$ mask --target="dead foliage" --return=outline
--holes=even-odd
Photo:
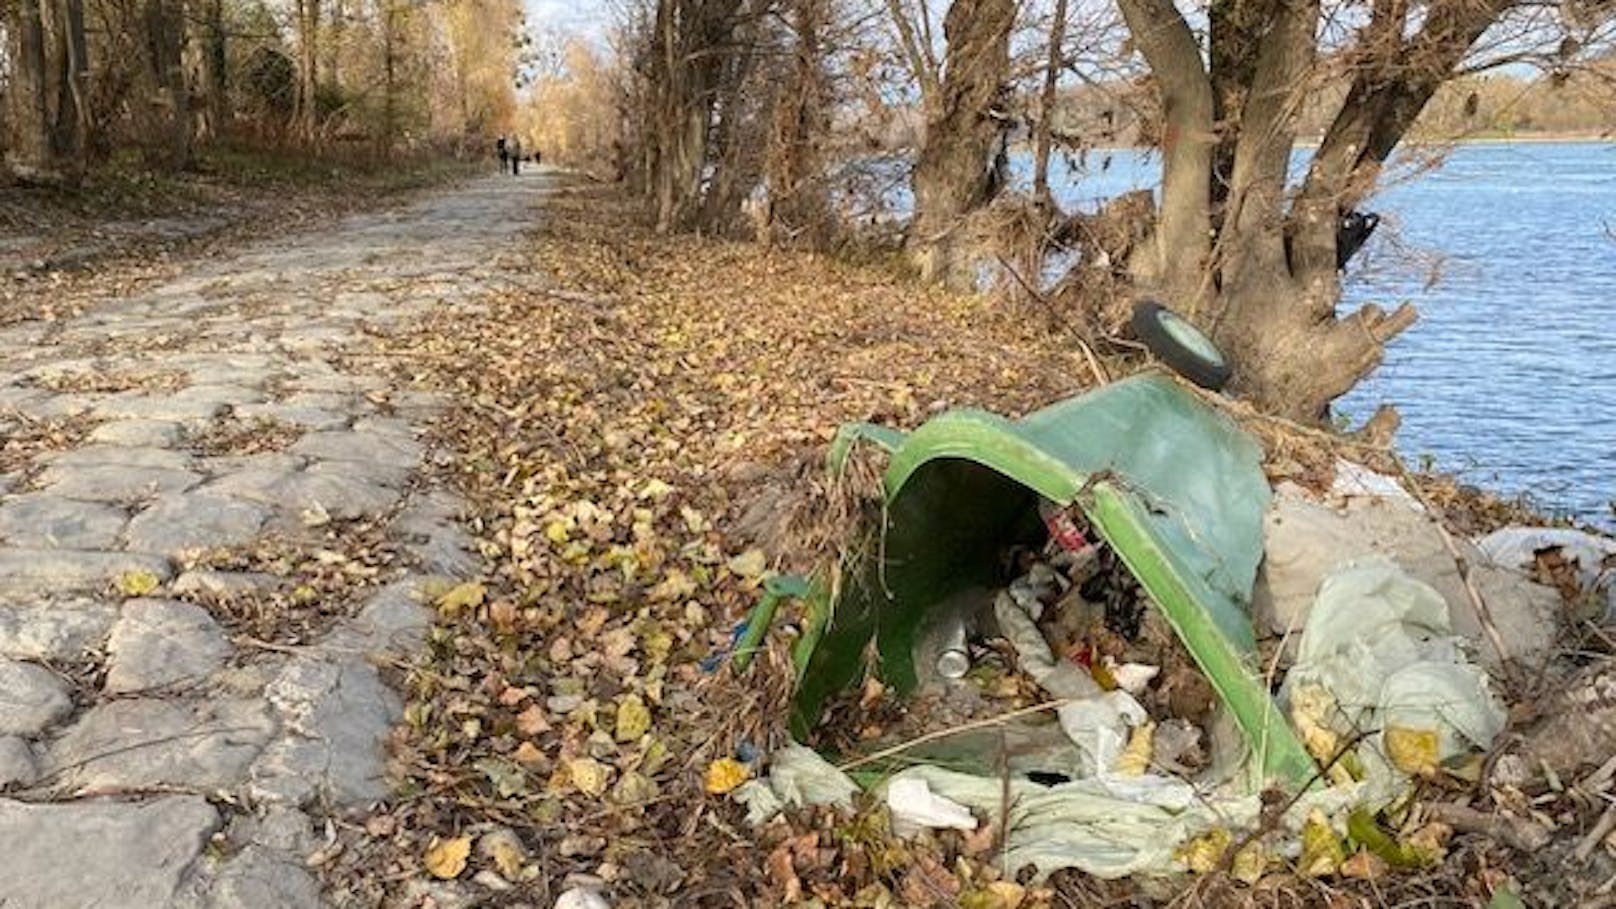
[[[257,583],[243,584],[240,589],[190,591],[178,596],[208,609],[230,632],[275,645],[295,645],[313,642],[342,619],[355,614],[367,597],[401,572],[403,562],[399,548],[387,535],[387,519],[337,521],[296,533],[270,534],[244,547],[203,551],[183,560],[181,569],[226,572]]]
[[[404,378],[456,396],[436,440],[456,455],[448,471],[467,496],[486,569],[483,577],[440,594],[427,655],[409,671],[406,722],[394,741],[399,798],[341,833],[342,854],[321,869],[337,894],[419,900],[448,881],[502,901],[549,904],[574,874],[606,881],[616,906],[767,906],[817,899],[825,906],[1289,906],[1482,905],[1512,878],[1541,873],[1554,853],[1523,857],[1484,833],[1457,831],[1436,868],[1390,875],[1366,859],[1325,880],[1282,866],[1251,887],[1217,871],[1190,880],[1106,882],[1066,873],[1039,887],[994,862],[999,829],[902,841],[890,837],[883,809],[799,811],[754,831],[723,792],[754,772],[750,759],[780,744],[793,675],[784,635],[772,636],[747,675],[736,677],[721,659],[767,568],[804,568],[847,545],[845,525],[876,502],[880,462],[856,460],[841,481],[825,478],[822,456],[838,424],[855,419],[911,428],[947,406],[976,405],[1015,415],[1082,390],[1091,370],[1067,337],[979,302],[895,280],[885,272],[739,245],[650,235],[611,190],[579,187],[556,199],[528,255],[542,290],[513,290],[491,297],[483,314],[443,314],[384,344]],[[1327,434],[1269,425],[1262,442],[1326,484]],[[1421,795],[1495,812],[1503,808],[1470,784],[1441,783]],[[520,857],[482,848],[494,824],[518,832],[527,849]],[[1544,875],[1545,893],[1586,892]],[[1581,825],[1591,806],[1565,815],[1562,830]],[[862,720],[873,721],[886,701],[876,691]],[[1531,817],[1531,796],[1514,806]]]
[[[284,450],[301,438],[303,431],[298,427],[269,418],[261,417],[249,420],[235,418],[213,421],[203,430],[188,437],[187,444],[192,451],[202,456],[243,456]]]
[[[19,412],[6,413],[0,412],[0,475],[28,469],[39,455],[46,452],[66,451],[78,447],[100,421],[85,414],[61,417],[41,418],[31,417]]]

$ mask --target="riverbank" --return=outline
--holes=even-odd
[[[1043,319],[902,281],[879,269],[707,239],[652,236],[611,187],[577,185],[547,201],[543,228],[511,254],[538,285],[491,294],[481,312],[439,313],[385,346],[386,357],[416,386],[454,400],[435,433],[445,476],[466,496],[485,570],[478,581],[438,591],[427,659],[407,668],[410,700],[392,764],[402,787],[386,808],[339,833],[342,857],[324,868],[328,885],[353,894],[461,906],[501,893],[546,907],[571,884],[609,890],[613,906],[764,905],[813,898],[821,905],[1103,905],[1186,892],[1207,905],[1417,898],[1435,891],[1478,905],[1509,878],[1543,871],[1487,834],[1460,832],[1446,845],[1446,862],[1420,872],[1320,879],[1279,867],[1252,888],[1219,871],[1166,883],[1110,882],[1064,873],[1047,886],[1023,888],[992,862],[994,833],[903,841],[889,837],[883,808],[806,812],[754,830],[739,805],[710,793],[714,765],[780,746],[790,667],[774,649],[744,678],[712,662],[758,595],[763,570],[800,567],[797,546],[825,538],[833,504],[820,485],[825,448],[840,423],[859,419],[910,429],[946,407],[976,406],[1015,416],[1093,385],[1096,367]],[[1273,481],[1329,486],[1338,448],[1327,438],[1253,418]],[[1466,536],[1522,518],[1505,503],[1441,481],[1424,481],[1422,494]],[[1443,798],[1483,798],[1470,782],[1442,779]],[[894,705],[875,685],[858,708],[873,717]],[[1097,364],[1114,379],[1143,365],[1122,359]],[[792,531],[786,547],[761,529],[784,524]]]

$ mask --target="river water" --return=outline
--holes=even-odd
[[[1415,463],[1426,459],[1490,490],[1525,495],[1545,510],[1616,528],[1616,188],[1616,144],[1510,142],[1459,145],[1436,170],[1406,159],[1390,169],[1387,187],[1364,207],[1382,213],[1384,224],[1349,268],[1344,309],[1372,301],[1389,310],[1405,299],[1417,305],[1422,320],[1391,344],[1381,369],[1340,404],[1345,415],[1361,420],[1383,401],[1395,404],[1404,418],[1398,446]],[[1065,203],[1089,205],[1124,190],[1152,186],[1158,179],[1156,160],[1140,152],[1090,152],[1082,162],[1059,162],[1051,177]]]

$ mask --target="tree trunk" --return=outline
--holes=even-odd
[[[1295,419],[1316,420],[1327,416],[1330,402],[1349,390],[1379,363],[1385,343],[1414,322],[1415,312],[1407,304],[1389,315],[1373,305],[1339,317],[1340,283],[1335,241],[1340,218],[1372,189],[1382,164],[1439,86],[1449,79],[1480,36],[1516,0],[1483,0],[1432,6],[1417,34],[1407,38],[1408,0],[1374,0],[1370,18],[1345,58],[1355,65],[1353,82],[1300,188],[1292,193],[1287,182],[1297,116],[1308,93],[1321,14],[1319,0],[1215,0],[1209,10],[1210,70],[1204,67],[1196,37],[1170,0],[1119,0],[1127,24],[1155,79],[1162,103],[1163,190],[1153,240],[1129,261],[1138,291],[1155,295],[1208,330],[1235,367],[1233,387],[1267,410]]]
[[[1162,201],[1154,232],[1129,263],[1136,280],[1144,288],[1164,296],[1164,303],[1193,319],[1201,318],[1211,291],[1207,276],[1211,247],[1210,189],[1212,180],[1212,148],[1216,142],[1212,89],[1195,36],[1170,0],[1118,0],[1125,22],[1151,69],[1162,104]]]
[[[831,218],[821,171],[820,143],[829,126],[827,81],[820,35],[825,12],[825,0],[796,0],[792,10],[792,28],[796,37],[789,78],[775,106],[766,169],[768,205],[762,239],[767,244],[796,244],[811,249],[822,249],[830,242]]]
[[[953,0],[944,22],[946,49],[943,77],[935,103],[927,103],[925,134],[912,179],[915,213],[909,236],[910,259],[924,278],[960,288],[975,288],[976,275],[958,230],[965,216],[991,201],[1003,184],[1002,161],[995,159],[1010,126],[1007,114],[1001,107],[1009,65],[1009,38],[1015,15],[1014,0]]]
[[[69,177],[75,179],[82,175],[87,138],[91,124],[87,107],[88,87],[88,54],[85,29],[83,0],[56,0],[50,7],[52,14],[51,30],[55,33],[57,86],[52,143],[54,156]]]
[[[1064,37],[1068,0],[1056,0],[1052,15],[1044,80],[1040,99],[1035,148],[1034,193],[1037,201],[1047,208],[1052,208],[1052,195],[1048,180],[1049,163],[1052,150],[1053,125],[1060,71],[1063,64],[1062,43]]]
[[[741,0],[658,0],[648,64],[647,153],[656,229],[663,232],[692,229],[700,223],[713,113],[727,57],[734,53],[734,19]]]
[[[142,114],[146,158],[150,166],[174,170],[191,166],[193,153],[193,124],[183,63],[184,17],[181,0],[146,0],[143,12],[146,47],[147,94]]]
[[[295,120],[297,133],[306,144],[312,144],[318,135],[318,39],[320,28],[320,0],[296,0],[295,8],[299,46],[298,61],[298,79]],[[384,24],[385,40],[391,41],[390,23]],[[383,17],[388,20],[392,15],[390,7],[384,8]]]
[[[15,175],[28,179],[55,179],[59,177],[58,164],[52,152],[52,121],[49,104],[46,33],[39,0],[15,0],[7,30],[10,36],[11,79],[7,89],[10,134],[8,143],[7,166]]]
[[[206,15],[206,45],[204,51],[204,81],[207,100],[207,117],[209,132],[213,138],[222,138],[228,134],[233,113],[229,92],[228,49],[223,0],[208,0]]]

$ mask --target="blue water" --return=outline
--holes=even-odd
[[[1616,143],[1515,143],[1461,145],[1436,170],[1424,170],[1410,157],[1393,163],[1385,189],[1364,207],[1381,213],[1385,222],[1350,267],[1343,310],[1372,301],[1389,310],[1406,299],[1420,309],[1421,321],[1390,345],[1383,367],[1342,402],[1341,411],[1360,420],[1382,402],[1395,403],[1404,419],[1398,447],[1415,461],[1425,458],[1486,488],[1527,496],[1543,508],[1607,526],[1616,526],[1616,307]],[[1090,152],[1081,162],[1057,162],[1051,177],[1063,202],[1087,205],[1129,189],[1151,187],[1158,181],[1157,160],[1137,151]]]

